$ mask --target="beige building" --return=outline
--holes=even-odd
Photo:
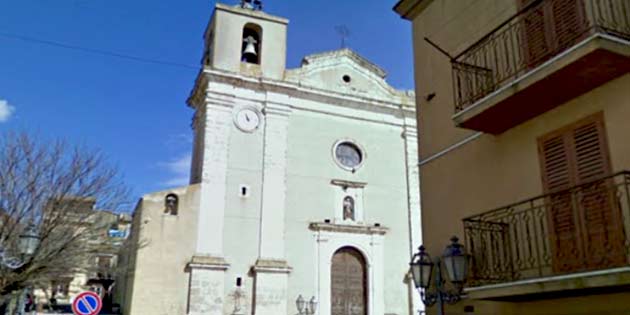
[[[299,68],[286,69],[286,34],[289,20],[268,14],[244,0],[240,7],[217,4],[206,32],[202,66],[187,104],[194,110],[194,144],[190,186],[145,195],[136,207],[131,242],[141,245],[131,258],[125,305],[125,315],[158,315],[191,314],[195,315],[240,314],[274,315],[299,313],[296,302],[301,295],[307,309],[310,302],[317,303],[317,314],[415,315],[421,306],[414,298],[407,276],[412,250],[420,244],[420,212],[418,194],[416,117],[413,92],[395,90],[385,80],[386,72],[349,49],[345,49],[306,56]]]
[[[75,296],[85,291],[94,291],[100,295],[104,303],[104,309],[109,311],[116,303],[114,295],[119,268],[124,268],[118,264],[118,255],[131,229],[131,219],[129,215],[94,209],[95,199],[88,199],[77,204],[77,210],[88,214],[79,225],[83,227],[86,223],[90,231],[90,238],[87,239],[89,251],[82,260],[84,260],[80,267],[75,270],[68,270],[66,274],[61,274],[44,285],[35,289],[33,293],[36,301],[40,308],[53,309],[51,302],[54,299],[56,305],[60,308],[68,308]],[[68,215],[69,221],[73,217]]]
[[[447,310],[451,314],[472,314],[630,314],[628,286],[630,282],[630,186],[630,147],[628,143],[630,104],[630,1],[624,0],[402,0],[393,9],[412,23],[414,44],[417,105],[419,109],[420,161],[423,233],[424,242],[434,255],[438,255],[452,234],[462,237],[472,258],[466,299]]]

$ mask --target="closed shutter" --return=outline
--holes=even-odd
[[[547,5],[543,2],[532,0],[519,0],[519,11],[534,2],[540,2],[534,5],[522,15],[520,23],[521,24],[524,41],[522,45],[524,49],[523,54],[523,62],[526,67],[535,67],[548,57],[551,53],[549,41],[551,41],[550,34],[546,20],[549,15]]]
[[[566,190],[574,185],[574,177],[570,154],[571,150],[570,138],[564,132],[558,132],[545,137],[539,144],[543,173],[543,180],[546,192],[553,193],[549,197],[547,203],[549,234],[553,259],[554,270],[558,271],[573,270],[579,268],[584,256],[583,247],[581,243],[581,234],[575,210],[572,204],[572,194]]]
[[[577,194],[579,202],[579,212],[582,217],[583,227],[584,251],[588,253],[586,264],[590,267],[595,268],[601,265],[621,265],[625,260],[623,244],[623,228],[620,208],[616,200],[613,184],[610,180],[592,181],[607,175],[611,172],[603,122],[600,115],[584,122],[573,129],[571,133],[575,158],[576,183],[590,182],[591,184],[581,186]]]
[[[615,201],[614,190],[609,180],[595,180],[611,173],[603,120],[603,115],[599,113],[543,137],[539,141],[543,181],[545,192],[551,193],[548,202],[548,219],[551,245],[553,253],[553,266],[555,271],[573,271],[601,267],[603,263],[607,266],[624,264],[623,238],[623,230],[620,209]],[[566,191],[568,187],[578,187]]]
[[[584,6],[581,0],[553,0],[551,2],[550,17],[549,22],[551,25],[554,36],[554,50],[558,51],[558,52],[573,46],[586,29],[584,13]]]
[[[522,15],[521,22],[523,32],[524,44],[523,61],[527,67],[532,68],[538,66],[552,56],[574,45],[581,37],[587,29],[583,0],[550,0],[546,1],[526,0],[518,0],[519,9],[523,9],[528,5],[534,3],[527,12]]]

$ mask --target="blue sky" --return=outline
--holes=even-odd
[[[102,150],[114,164],[118,166],[137,198],[144,193],[181,185],[187,180],[189,165],[188,159],[192,145],[190,124],[192,112],[185,104],[197,73],[197,69],[139,62],[10,38],[6,34],[54,42],[198,67],[203,47],[202,35],[216,2],[205,0],[0,0],[0,133],[16,130],[30,130],[46,137],[62,138]],[[336,25],[346,25],[351,31],[348,46],[389,72],[388,81],[396,88],[413,89],[412,47],[410,25],[391,10],[396,0],[266,0],[265,12],[290,18],[287,61],[289,67],[297,67],[304,55],[339,48],[341,40],[334,30]],[[228,4],[236,4],[237,0],[224,0]]]

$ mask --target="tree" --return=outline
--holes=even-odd
[[[4,262],[13,260],[14,264],[10,268],[0,261],[0,305],[4,304],[15,294],[26,288],[47,286],[52,280],[85,268],[86,262],[95,249],[88,241],[97,239],[104,228],[97,226],[98,209],[107,209],[115,212],[128,202],[128,191],[115,167],[110,166],[99,151],[90,150],[82,146],[74,146],[58,140],[49,142],[36,139],[25,133],[12,133],[0,140],[0,250],[4,250]],[[39,243],[31,254],[19,254],[20,236],[28,232],[37,232]]]

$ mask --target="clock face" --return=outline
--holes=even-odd
[[[235,122],[237,127],[244,131],[248,132],[252,132],[257,129],[260,123],[260,118],[258,114],[255,110],[251,109],[241,109],[237,114],[235,118]]]

